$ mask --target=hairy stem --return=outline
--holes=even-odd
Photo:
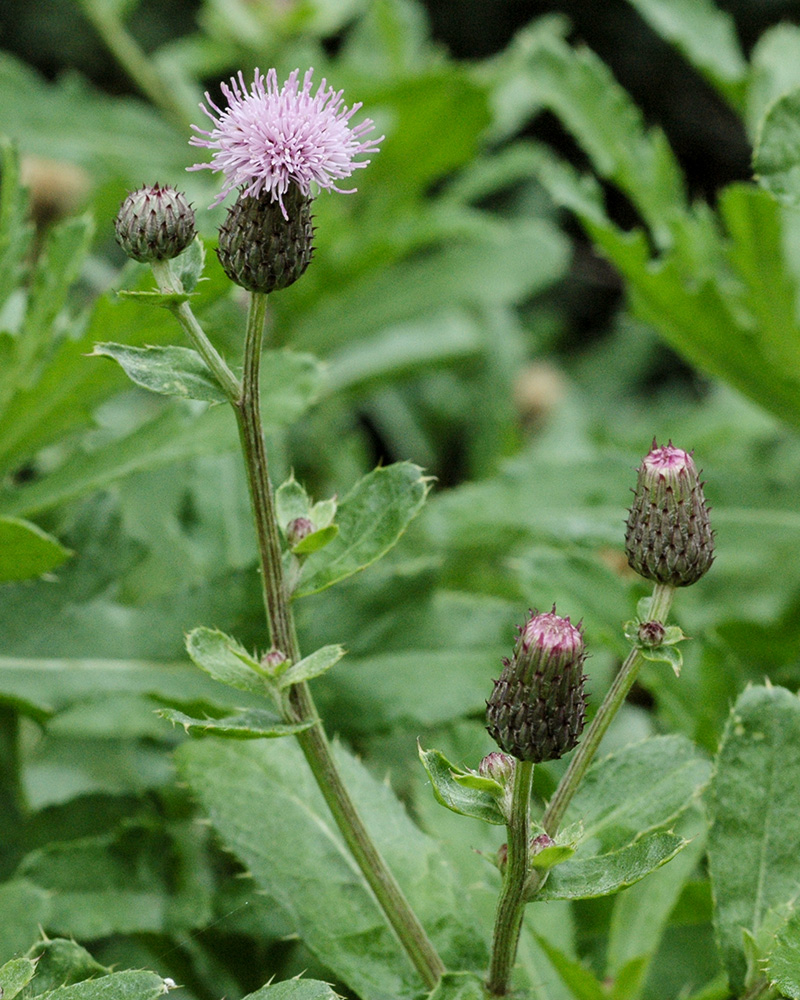
[[[432,990],[445,970],[442,961],[368,833],[343,781],[307,684],[303,682],[291,687],[286,721],[315,720],[315,725],[296,736],[330,810],[348,846],[403,947],[428,988]],[[247,327],[241,397],[235,404],[257,532],[264,598],[272,644],[295,663],[300,657],[290,603],[283,572],[279,531],[261,424],[259,382],[260,360],[266,309],[266,295],[252,292]]]
[[[548,835],[554,836],[562,820],[569,804],[594,757],[601,742],[612,720],[623,703],[635,681],[643,660],[641,652],[634,647],[629,653],[591,724],[586,731],[542,818],[542,826]],[[650,619],[665,623],[674,595],[674,588],[666,584],[655,584],[650,611]]]
[[[490,996],[504,997],[508,991],[509,982],[516,955],[526,901],[526,886],[530,857],[530,816],[529,811],[533,770],[533,762],[517,761],[514,774],[511,810],[507,827],[508,847],[507,862],[496,914],[491,961],[487,986]]]
[[[195,348],[201,356],[230,402],[235,405],[242,395],[242,386],[225,361],[210,341],[194,315],[188,303],[183,302],[170,308]],[[175,274],[170,261],[151,261],[151,269],[161,292],[165,294],[176,293],[183,293],[182,283]]]

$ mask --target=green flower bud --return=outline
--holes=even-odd
[[[556,614],[555,609],[549,614],[533,614],[520,632],[512,658],[504,661],[504,668],[487,703],[487,730],[502,750],[520,760],[540,762],[558,759],[577,744],[585,722],[585,702],[583,665],[586,655],[581,629]]]
[[[709,569],[713,561],[714,539],[709,521],[708,510],[695,464],[690,454],[672,445],[658,447],[656,441],[638,471],[638,480],[627,523],[626,549],[629,565],[642,576],[652,581],[677,587],[692,585]]]
[[[115,223],[117,241],[128,256],[140,262],[150,262],[172,259],[184,251],[192,242],[196,233],[194,212],[183,194],[171,187],[161,187],[156,184],[151,187],[146,186],[129,194],[120,207]]]
[[[289,522],[285,530],[286,536],[291,548],[296,545],[314,532],[315,527],[312,521],[305,517],[298,517]]]
[[[226,220],[219,232],[218,256],[225,272],[232,281],[250,291],[268,293],[288,287],[304,273],[313,256],[313,231],[310,209],[312,199],[304,195],[297,186],[291,184],[282,201],[289,218],[284,217],[281,204],[267,193],[256,196],[241,195],[228,211]]]
[[[492,779],[502,786],[508,785],[513,778],[516,762],[513,757],[495,751],[484,757],[479,764],[478,774],[483,777]]]

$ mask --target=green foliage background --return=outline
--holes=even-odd
[[[231,633],[250,651],[266,646],[252,528],[233,421],[223,408],[152,395],[127,383],[118,366],[91,353],[99,341],[137,346],[182,343],[172,316],[115,293],[153,287],[145,268],[123,261],[110,225],[125,191],[157,180],[187,190],[210,247],[225,209],[205,210],[217,191],[211,175],[184,171],[196,158],[186,141],[203,89],[239,69],[313,67],[368,112],[387,139],[352,195],[316,200],[317,254],[305,278],[270,302],[270,364],[265,365],[265,419],[275,481],[294,475],[316,500],[346,492],[379,461],[413,461],[437,479],[428,501],[393,552],[363,573],[296,602],[303,651],[341,643],[348,655],[314,685],[319,704],[383,839],[409,829],[394,858],[453,967],[480,973],[498,876],[488,862],[502,834],[439,808],[416,758],[416,738],[470,768],[491,748],[483,727],[484,700],[527,607],[550,608],[585,622],[592,703],[597,706],[626,650],[621,625],[647,590],[623,563],[622,525],[634,468],[654,437],[694,449],[706,479],[719,553],[710,575],[678,598],[675,617],[689,635],[682,677],[653,662],[607,738],[606,753],[666,732],[695,744],[699,768],[717,751],[732,704],[749,682],[798,687],[800,326],[795,113],[774,101],[800,84],[800,29],[786,22],[766,30],[746,58],[730,17],[707,1],[629,0],[639,17],[676,51],[754,144],[769,108],[757,164],[762,187],[744,176],[705,199],[695,196],[668,141],[561,17],[536,17],[491,57],[459,60],[433,41],[425,11],[415,0],[280,3],[204,0],[180,28],[160,35],[135,1],[85,0],[99,25],[110,11],[131,20],[170,95],[164,104],[91,83],[65,60],[47,80],[16,54],[0,53],[3,146],[0,238],[0,961],[24,954],[44,932],[81,941],[102,965],[71,980],[143,966],[184,984],[180,998],[282,997],[267,981],[305,974],[365,998],[413,996],[420,991],[356,885],[344,930],[336,893],[353,879],[325,816],[293,815],[304,766],[288,742],[193,741],[155,714],[219,716],[258,704],[197,672],[184,653],[184,634],[201,625]],[[616,896],[539,905],[522,938],[519,984],[546,998],[720,996],[747,975],[739,915],[750,890],[734,881],[717,884],[718,960],[699,806],[691,806],[675,830],[693,843],[645,883]],[[211,253],[193,305],[216,344],[238,364],[244,309]],[[610,315],[591,314],[582,339],[575,332],[583,267],[625,286]],[[739,849],[725,834],[724,767],[708,800],[716,822],[711,868]],[[770,973],[792,994],[792,920],[779,931]],[[795,869],[777,860],[767,910],[788,901]],[[546,799],[564,767],[561,762],[537,768],[536,791]],[[294,828],[306,865],[320,865],[302,886],[286,827]],[[440,997],[473,996],[474,979],[453,977]],[[756,728],[771,714],[748,698],[741,710]],[[307,982],[286,997],[329,997],[324,984]],[[131,985],[131,996],[159,995],[159,977]],[[560,140],[545,145],[536,127],[558,119]],[[760,911],[747,931],[756,938],[772,925]],[[721,758],[739,753],[729,724]],[[16,148],[30,195],[18,189]],[[664,837],[673,814],[650,824]],[[780,822],[798,825],[796,802]],[[764,760],[748,761],[754,786]]]

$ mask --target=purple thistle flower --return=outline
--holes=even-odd
[[[224,172],[225,185],[212,206],[219,204],[232,189],[242,186],[242,195],[256,197],[267,192],[279,203],[284,218],[288,218],[283,198],[293,182],[307,198],[311,193],[311,184],[341,193],[352,193],[356,188],[344,191],[336,187],[334,181],[351,176],[353,170],[367,166],[370,160],[354,161],[356,155],[377,152],[384,137],[362,141],[362,137],[374,129],[374,123],[368,118],[352,129],[348,122],[362,106],[359,102],[349,109],[342,106],[342,91],[334,92],[324,78],[312,97],[312,69],[308,69],[299,87],[299,70],[294,70],[280,90],[276,70],[270,69],[265,78],[257,68],[252,88],[248,93],[242,72],[220,87],[227,101],[227,109],[220,109],[206,91],[205,98],[211,110],[201,103],[200,107],[215,125],[211,132],[192,126],[198,134],[189,140],[190,144],[215,150],[211,163],[196,164],[187,170],[209,169]]]

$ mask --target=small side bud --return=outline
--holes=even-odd
[[[157,184],[133,192],[123,201],[115,221],[116,240],[128,256],[138,261],[147,263],[172,259],[184,251],[193,241],[196,233],[194,212],[183,194],[171,187],[161,187]]]
[[[672,445],[658,447],[656,441],[639,469],[633,504],[628,517],[626,535],[626,553],[630,566],[644,578],[675,587],[692,585],[705,574],[713,562],[714,538],[710,526],[707,506],[695,464],[690,454]]]
[[[285,531],[290,547],[293,547],[314,532],[315,528],[313,523],[310,519],[303,517],[299,517],[289,522],[286,527]]]
[[[557,614],[553,612],[545,614],[533,613],[520,632],[511,660],[506,662],[487,705],[487,730],[502,750],[520,760],[542,762],[560,758],[577,744],[585,722],[584,665],[586,654],[581,630]]]
[[[497,867],[502,874],[504,874],[508,861],[508,847],[507,843],[503,843],[498,849],[495,861]]]
[[[543,832],[530,840],[530,852],[531,856],[535,856],[547,848],[554,846],[555,842],[550,836]]]
[[[279,669],[283,664],[287,663],[288,657],[280,650],[274,647],[261,657],[260,663],[270,675],[280,672]]]
[[[484,757],[480,762],[478,772],[481,777],[490,778],[502,786],[508,785],[513,778],[516,762],[512,756],[495,751]]]
[[[651,649],[656,648],[662,644],[666,635],[666,629],[664,625],[657,621],[649,621],[639,624],[637,631],[637,637],[640,644],[644,647]]]
[[[273,200],[269,193],[253,196],[240,195],[228,212],[227,217],[219,232],[218,257],[227,276],[235,283],[253,292],[268,293],[288,287],[303,275],[311,260],[313,252],[313,231],[310,208],[312,199],[302,193],[297,186],[291,184],[282,201],[289,218],[285,218],[279,202]]]

